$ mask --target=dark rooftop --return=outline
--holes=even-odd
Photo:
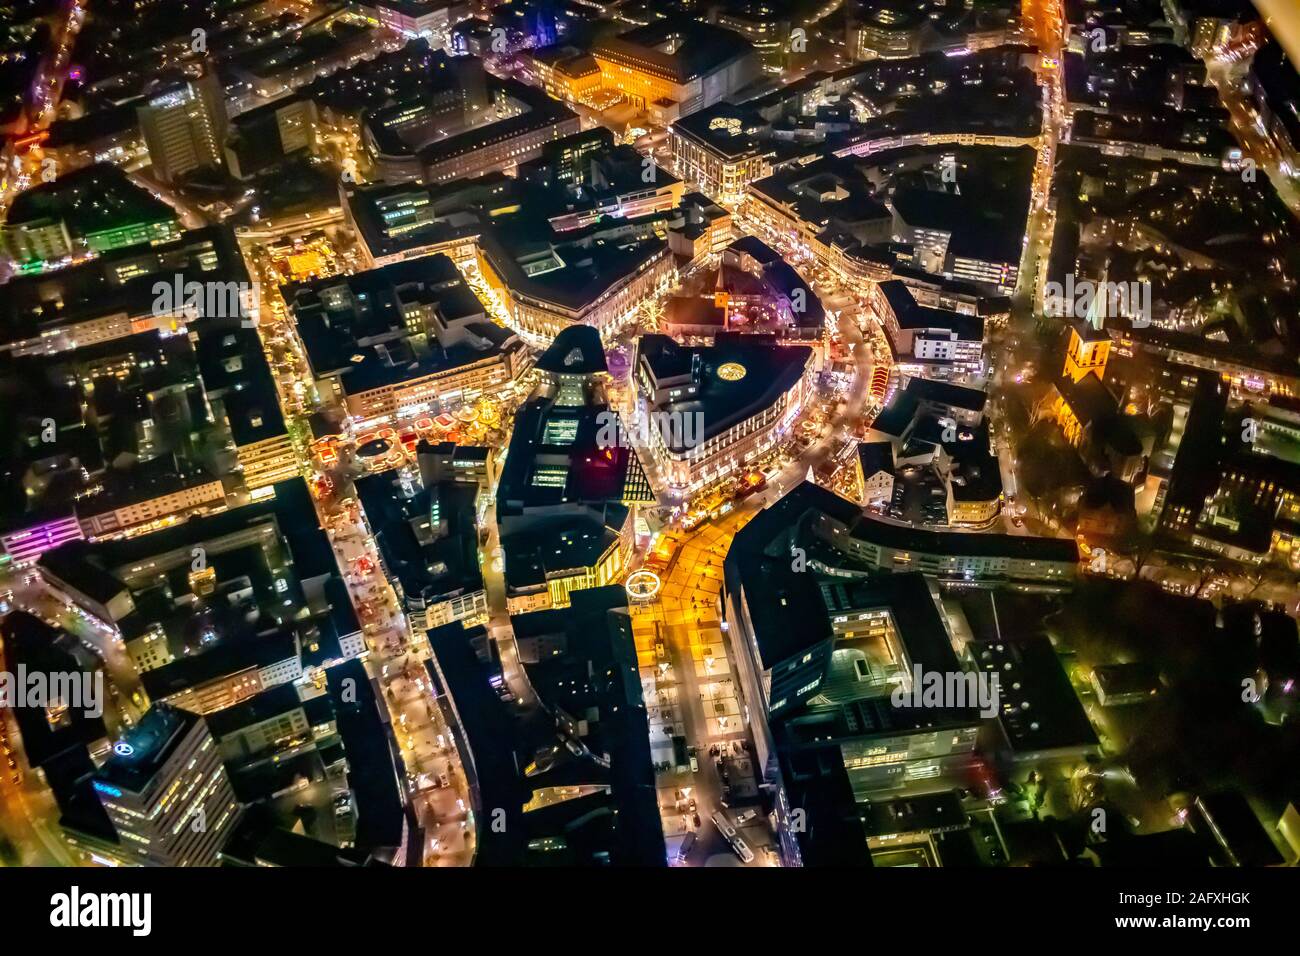
[[[631,62],[641,69],[675,83],[685,83],[718,69],[754,50],[748,41],[738,33],[698,20],[672,18],[650,23],[599,41],[592,48],[593,55],[621,62]]]
[[[353,394],[447,370],[522,347],[512,331],[488,321],[485,309],[447,255],[435,255],[412,259],[348,276],[333,277],[286,287],[286,298],[292,308],[314,373],[318,376],[340,375],[345,389]]]
[[[196,715],[163,703],[155,703],[136,725],[122,734],[111,755],[96,775],[97,787],[101,784],[139,794],[145,790],[182,740],[202,718]]]
[[[1000,710],[998,719],[1013,750],[1021,755],[1066,748],[1098,748],[1098,738],[1048,638],[1044,636],[1030,636],[1002,642],[972,642],[968,647],[973,660],[981,669],[998,675]]]
[[[987,402],[988,395],[984,391],[937,380],[914,377],[908,382],[907,393],[920,401],[944,405],[976,413],[982,413]]]
[[[589,375],[607,371],[606,357],[599,333],[594,327],[583,325],[573,325],[561,330],[551,344],[536,361],[536,368],[541,371],[557,375]]]
[[[697,440],[707,440],[769,407],[802,378],[812,357],[812,349],[801,346],[777,346],[739,336],[719,335],[712,346],[689,347],[680,345],[666,335],[648,334],[638,340],[638,363],[650,370],[655,379],[662,380],[685,374],[693,375],[695,394],[688,399],[661,403],[656,409],[684,416],[702,414],[703,429]],[[685,451],[684,434],[664,436],[673,451]],[[719,374],[725,366],[738,366],[742,371],[739,376]]]
[[[72,235],[82,237],[139,223],[162,221],[179,222],[175,210],[143,188],[134,184],[118,166],[107,163],[98,163],[74,171],[49,182],[20,193],[9,210],[7,224],[11,226],[44,218],[66,221]]]

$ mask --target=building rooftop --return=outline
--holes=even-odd
[[[626,435],[614,411],[605,403],[576,408],[553,405],[548,399],[540,398],[528,401],[518,412],[498,488],[499,515],[508,515],[534,508],[558,505],[648,500],[645,476],[636,453]]]
[[[540,371],[555,375],[587,376],[608,371],[604,349],[598,332],[593,326],[575,325],[561,330],[552,343],[539,357],[535,367]]]
[[[678,84],[683,84],[716,71],[753,51],[751,44],[739,33],[698,20],[673,18],[656,21],[598,41],[592,46],[591,53],[598,59],[607,59]]]
[[[232,706],[205,716],[205,720],[213,736],[219,741],[223,738],[241,729],[295,710],[305,706],[293,684],[283,684],[264,691]]]
[[[0,621],[0,632],[3,636],[6,668],[12,676],[22,668],[29,674],[91,674],[100,664],[79,641],[66,631],[57,630],[26,611],[14,610]],[[31,767],[42,768],[70,751],[85,752],[87,747],[106,737],[107,731],[102,715],[92,716],[93,709],[107,705],[105,701],[83,701],[84,707],[69,706],[58,720],[52,721],[50,711],[40,706],[21,706],[22,700],[6,700],[6,708],[11,710],[22,737],[23,750]],[[15,686],[14,690],[21,693],[23,688]]]
[[[291,657],[294,634],[299,635],[304,666],[321,663],[340,656],[339,639],[360,629],[325,534],[320,528],[304,482],[296,478],[274,485],[274,495],[221,513],[199,516],[146,535],[63,546],[41,557],[60,579],[75,587],[92,587],[90,594],[111,595],[113,581],[131,593],[135,609],[118,623],[127,640],[160,631],[177,660],[169,673],[151,679],[167,693],[261,659],[255,651],[261,635],[288,635],[288,644],[278,644],[276,652]],[[200,580],[191,573],[194,548],[202,548],[208,576]],[[227,646],[234,648],[214,657],[209,656]]]
[[[95,788],[107,792],[106,788],[114,788],[139,794],[144,792],[184,738],[203,719],[199,716],[163,703],[155,703],[137,724],[125,731],[114,745],[112,753],[95,776]]]
[[[130,180],[118,165],[98,163],[74,171],[20,193],[11,206],[6,223],[10,227],[42,219],[65,222],[72,236],[83,237],[144,223],[169,222],[179,225],[179,220],[173,208]]]
[[[349,193],[348,203],[362,239],[375,257],[396,255],[415,248],[476,237],[485,260],[513,293],[579,315],[667,250],[664,212],[629,219],[613,213],[574,228],[557,229],[551,220],[590,208],[591,188],[582,187],[583,201],[571,206],[567,188],[536,186],[495,173],[478,178],[437,186],[412,185],[368,186]]]
[[[250,670],[255,670],[298,657],[300,644],[293,630],[278,630],[270,633],[254,634],[235,634],[224,637],[218,644],[193,657],[184,657],[141,674],[141,683],[151,699],[161,700],[186,691],[201,688],[211,682]]]
[[[1128,663],[1098,664],[1092,668],[1092,676],[1095,683],[1106,696],[1122,697],[1137,694],[1150,697],[1156,696],[1162,687],[1158,669],[1147,662],[1132,662]]]
[[[833,618],[851,612],[879,609],[888,609],[909,663],[929,671],[951,672],[960,668],[937,604],[933,598],[923,575],[913,572],[882,575],[873,579],[842,582],[830,577],[821,584],[825,613]]]
[[[879,284],[879,290],[885,297],[896,319],[900,329],[909,330],[941,329],[953,332],[960,341],[983,341],[984,321],[979,315],[974,315],[918,305],[911,287],[900,280],[894,279]]]
[[[56,120],[49,126],[50,136],[45,145],[51,149],[73,146],[87,146],[102,138],[113,136],[138,133],[139,123],[137,108],[141,102],[141,98],[134,98],[122,103],[103,107],[76,118]]]
[[[392,472],[365,476],[356,480],[356,490],[376,539],[386,572],[396,577],[407,600],[430,603],[482,589],[483,581],[478,554],[475,503],[478,493],[476,484],[441,481],[404,498],[400,483]]]
[[[807,823],[801,832],[793,834],[798,843],[801,860],[804,866],[840,866],[869,867],[873,865],[854,792],[845,767],[842,750],[837,746],[782,751],[779,755],[783,787],[791,806],[804,808]]]
[[[987,403],[988,396],[985,391],[942,381],[914,377],[908,381],[906,392],[920,402],[927,402],[956,408],[975,413],[982,413]]]
[[[1221,865],[1252,867],[1281,865],[1284,859],[1243,794],[1236,790],[1224,790],[1198,796],[1194,802],[1193,825],[1206,830],[1218,846]]]
[[[241,446],[285,434],[285,423],[272,375],[256,329],[234,325],[233,323],[201,323],[193,337],[201,378],[210,397],[219,398],[236,445]]]
[[[1021,756],[1066,749],[1098,750],[1099,742],[1085,711],[1048,638],[1044,636],[1030,636],[999,642],[972,642],[968,648],[972,660],[981,670],[998,676],[1000,706],[998,720],[1013,751]]]
[[[719,334],[712,346],[682,346],[663,334],[648,334],[638,340],[638,365],[648,371],[654,381],[661,382],[682,376],[690,377],[691,393],[687,398],[657,402],[654,408],[683,417],[700,414],[703,428],[696,441],[706,441],[770,407],[803,377],[813,354],[811,349],[803,346],[781,346],[736,335]],[[678,429],[679,434],[664,436],[671,450],[681,453],[688,450],[683,429]]]
[[[736,534],[724,564],[729,588],[743,588],[749,598],[756,633],[760,634],[760,654],[771,665],[829,637],[829,625],[825,623],[825,597],[815,574],[791,572],[790,548],[803,547],[810,561],[815,558],[867,577],[872,570],[846,553],[825,542],[839,538],[841,526],[849,536],[873,545],[922,556],[931,555],[950,558],[997,557],[1074,565],[1080,560],[1075,540],[1004,534],[932,531],[879,520],[867,515],[859,505],[806,481],[761,512]]]
[[[667,242],[659,237],[656,228],[663,217],[650,217],[640,226],[630,227],[627,220],[613,219],[555,235],[539,234],[539,230],[551,231],[545,220],[530,222],[532,215],[521,211],[518,215],[501,220],[501,228],[484,235],[481,240],[482,251],[496,271],[513,291],[575,313],[591,307],[611,290],[639,272],[650,262],[666,252]],[[555,267],[538,270],[530,263],[527,269],[523,262],[547,257],[548,252]]]
[[[85,541],[71,541],[43,553],[38,562],[38,567],[92,600],[105,605],[124,592],[126,587],[121,580],[102,566],[97,559],[96,549]]]
[[[628,507],[610,502],[598,511],[541,517],[529,522],[524,529],[507,531],[502,538],[505,561],[505,579],[511,589],[520,590],[544,586],[550,577],[562,575],[575,569],[592,567],[619,541],[629,517]]]
[[[895,394],[893,399],[876,417],[871,424],[871,430],[900,439],[911,428],[917,418],[920,408],[918,398],[905,390]]]
[[[757,111],[744,105],[721,102],[677,120],[671,125],[674,131],[708,147],[711,151],[729,160],[735,160],[775,150],[770,137],[766,135],[768,123]]]
[[[293,312],[314,374],[318,377],[338,375],[347,393],[354,394],[471,364],[524,347],[512,331],[488,321],[485,309],[448,256],[434,254],[354,274],[286,286],[286,298]]]
[[[11,430],[19,439],[11,451],[11,469],[0,478],[0,519],[14,528],[61,514],[87,519],[163,495],[207,486],[206,501],[216,500],[215,483],[238,480],[233,456],[204,454],[200,436],[225,447],[233,430],[218,398],[207,393],[191,337],[149,330],[54,352],[0,353],[0,395],[42,394],[41,407],[14,401]],[[266,370],[261,353],[252,353],[249,358]],[[238,320],[209,319],[205,322],[238,324]]]
[[[885,441],[859,442],[857,450],[863,478],[868,479],[879,472],[884,471],[892,474],[895,467],[895,460],[892,443]]]
[[[949,790],[936,793],[869,801],[858,805],[858,809],[866,836],[883,838],[908,834],[928,834],[969,828],[969,820],[957,792]]]
[[[1019,263],[1027,207],[1019,209],[1013,204],[1008,206],[990,205],[986,199],[929,189],[905,188],[895,192],[890,200],[890,205],[898,217],[910,227],[950,233],[949,251],[957,255],[993,262]]]
[[[227,865],[323,868],[343,867],[347,868],[382,865],[369,854],[359,849],[338,847],[312,837],[281,828],[270,819],[270,814],[257,812],[261,807],[255,807],[244,815],[221,850],[221,858]]]
[[[425,663],[433,681],[453,702],[458,719],[452,726],[458,751],[473,767],[481,806],[502,809],[501,826],[489,826],[492,815],[479,816],[478,850],[475,863],[479,866],[516,866],[524,849],[527,827],[522,809],[529,796],[516,749],[518,733],[511,713],[490,685],[487,667],[477,658],[470,639],[472,633],[455,622],[430,630],[427,635],[433,657]]]
[[[617,823],[615,859],[620,864],[662,866],[666,861],[664,837],[659,819],[650,738],[625,590],[619,585],[574,591],[571,607],[516,616],[513,621],[526,630],[538,628],[561,630],[566,636],[564,652],[527,666],[528,679],[548,708],[586,721],[585,745],[609,758],[609,777]],[[539,616],[547,618],[544,625],[533,625],[529,619]]]
[[[154,286],[162,280],[174,287],[179,280],[182,290],[188,282],[248,283],[249,277],[232,232],[226,227],[216,226],[184,232],[178,238],[158,244],[145,244],[110,250],[90,261],[46,274],[16,277],[5,285],[6,294],[0,301],[0,339],[13,343],[45,334],[75,322],[124,313],[131,317],[152,316],[159,295]]]
[[[800,219],[831,232],[838,231],[851,232],[853,226],[864,223],[890,221],[892,215],[886,204],[876,196],[874,187],[861,173],[853,160],[834,156],[825,156],[805,165],[790,165],[751,185],[753,191],[769,198],[777,204],[791,208]]]
[[[509,117],[431,142],[418,149],[417,153],[422,163],[427,167],[478,151],[490,144],[504,139],[518,136],[571,119],[577,121],[577,115],[562,103],[533,88],[514,80],[494,80],[492,84],[501,88],[503,93],[524,106],[521,111]]]

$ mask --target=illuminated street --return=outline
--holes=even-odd
[[[1280,922],[1280,889],[1253,873],[1300,862],[1300,13],[1284,0],[385,0],[0,0],[0,867],[16,940],[32,925],[184,941],[202,907],[189,872],[201,868],[233,902],[213,941],[276,921],[305,943],[375,936],[378,922],[322,920],[322,877],[361,914],[430,896],[396,921],[399,947],[461,921],[479,881],[523,872],[528,895],[494,907],[495,922],[558,916],[589,931],[680,923],[623,879],[664,869],[856,872],[845,897],[801,895],[831,912],[866,891],[891,923],[937,934],[968,922],[932,918],[935,900],[1024,912],[1002,922],[1030,933],[1071,899],[1070,926],[1090,940],[1135,929],[1243,930]]]

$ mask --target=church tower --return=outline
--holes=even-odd
[[[1090,373],[1096,374],[1100,380],[1104,381],[1111,343],[1109,336],[1103,330],[1102,323],[1105,313],[1105,295],[1095,296],[1090,306],[1086,320],[1081,324],[1071,324],[1069,340],[1063,373],[1076,383]]]

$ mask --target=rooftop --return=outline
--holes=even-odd
[[[348,276],[332,277],[286,287],[286,298],[292,308],[315,376],[338,375],[350,394],[414,379],[493,357],[523,346],[512,331],[488,321],[486,311],[449,257],[439,254],[404,261]]]
[[[11,205],[6,224],[12,226],[42,219],[66,222],[72,235],[82,237],[144,223],[165,221],[179,223],[175,210],[170,206],[130,180],[117,165],[98,163],[75,171],[20,193]]]
[[[981,670],[998,675],[1000,724],[1013,750],[1019,754],[1030,754],[1068,748],[1094,749],[1099,747],[1098,739],[1085,711],[1048,638],[1044,636],[1030,636],[999,642],[971,642],[969,651],[974,662]]]
[[[552,343],[537,360],[536,368],[540,371],[556,375],[586,376],[608,371],[605,354],[598,331],[594,327],[582,325],[574,325],[561,330]]]
[[[769,151],[774,148],[771,139],[764,135],[769,125],[756,110],[743,105],[721,102],[677,120],[672,125],[673,130],[708,147],[711,151],[732,160]]]
[[[683,84],[718,70],[753,51],[751,44],[741,34],[698,20],[672,18],[650,23],[599,41],[592,48],[591,53],[599,59],[607,59],[679,84]]]
[[[879,284],[879,290],[885,297],[901,330],[921,330],[936,329],[949,330],[955,334],[960,341],[983,341],[984,321],[980,316],[918,305],[910,287],[900,280],[893,279]]]
[[[203,719],[199,716],[163,703],[155,703],[135,726],[125,731],[114,745],[112,753],[95,776],[96,789],[114,788],[142,794],[181,742]]]
[[[987,403],[988,395],[985,391],[936,380],[914,377],[909,382],[905,391],[919,402],[926,402],[960,409],[974,413],[982,413]]]
[[[111,250],[90,261],[47,274],[13,278],[5,287],[6,295],[0,298],[0,338],[8,342],[20,341],[75,322],[124,313],[132,317],[151,315],[159,296],[154,287],[161,280],[183,286],[191,281],[248,283],[248,274],[230,228],[216,226],[184,232],[174,240],[154,245],[144,244]]]
[[[656,384],[682,376],[690,377],[689,398],[656,402],[655,409],[681,416],[702,415],[702,434],[694,437],[698,441],[704,441],[765,410],[796,385],[804,375],[812,356],[812,349],[802,346],[779,346],[738,335],[719,334],[711,346],[681,346],[665,334],[651,334],[640,337],[638,344],[638,366],[647,370]],[[674,452],[687,452],[685,429],[678,429],[678,434],[663,436]]]

